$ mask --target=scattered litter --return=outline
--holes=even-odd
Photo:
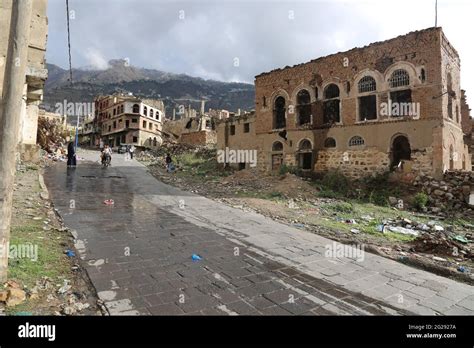
[[[346,219],[345,222],[349,224],[357,224],[356,220],[352,219]]]
[[[192,256],[192,260],[195,261],[201,261],[202,259],[202,257],[196,254],[193,254]]]
[[[114,200],[110,199],[106,199],[108,200],[104,200],[104,204],[109,205],[114,205]]]
[[[462,273],[466,273],[467,269],[463,266],[459,266],[457,270]]]
[[[75,252],[71,250],[68,250],[65,252],[66,256],[71,257],[75,257]]]
[[[60,294],[64,294],[71,289],[71,284],[70,286],[67,280],[64,280],[63,286],[59,288],[57,292]]]
[[[464,244],[470,243],[468,242],[470,241],[463,236],[461,235],[457,235],[453,237],[453,239]]]
[[[398,226],[391,226],[387,228],[392,232],[408,235],[418,236],[419,234],[419,232],[412,229],[402,227]]]
[[[378,224],[376,228],[378,232],[380,232],[384,233],[385,231],[385,224]]]
[[[356,229],[351,229],[350,231],[355,234],[361,233],[360,232],[360,230]]]
[[[306,226],[304,224],[300,223],[295,223],[292,225],[298,228],[303,228]]]
[[[444,228],[443,227],[438,225],[434,225],[433,228],[433,230],[439,232],[444,231]]]
[[[442,262],[446,262],[447,260],[443,258],[435,256],[433,256],[433,260]]]

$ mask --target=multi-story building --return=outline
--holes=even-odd
[[[138,98],[131,95],[124,95],[119,94],[115,95],[101,96],[95,98],[95,126],[103,141],[113,147],[122,144],[132,144],[145,147],[152,148],[159,146],[162,142],[162,123],[164,119],[164,105],[161,100],[145,99]]]
[[[46,78],[48,73],[45,67],[45,56],[48,27],[48,23],[46,14],[47,0],[36,0],[32,2],[32,10],[30,24],[30,35],[28,44],[28,48],[26,76],[19,132],[19,149],[20,153],[25,159],[32,160],[38,159],[38,148],[36,143],[39,108],[43,98],[43,90]],[[2,97],[4,84],[4,77],[7,59],[8,46],[11,39],[10,34],[10,24],[12,13],[12,5],[14,0],[0,0],[0,98]]]
[[[428,174],[438,176],[448,169],[471,170],[471,160],[463,136],[461,111],[460,62],[458,54],[448,41],[441,28],[429,28],[385,41],[316,59],[309,62],[260,74],[255,79],[256,99],[255,138],[234,142],[258,149],[258,168],[263,171],[276,170],[283,164],[299,167],[307,171],[324,172],[335,168],[352,178],[396,169],[413,175]],[[228,131],[230,138],[239,136]],[[226,142],[219,140],[220,148]],[[225,135],[218,132],[218,138]]]

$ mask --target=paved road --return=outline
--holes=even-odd
[[[125,159],[123,155],[114,155],[112,167],[103,169],[97,162],[98,152],[82,151],[80,155],[89,161],[80,161],[76,169],[66,170],[64,163],[48,168],[45,174],[45,180],[55,206],[68,226],[75,233],[77,250],[99,295],[112,315],[152,314],[157,315],[203,314],[222,315],[316,315],[451,314],[474,315],[474,287],[418,270],[369,253],[350,254],[357,249],[347,249],[343,255],[339,254],[341,244],[305,231],[279,223],[255,213],[242,211],[178,189],[158,181],[138,162]],[[109,207],[102,202],[107,199],[113,199],[115,204]],[[193,253],[202,256],[202,261],[192,261]]]

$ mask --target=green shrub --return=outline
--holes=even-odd
[[[330,204],[329,207],[332,210],[337,212],[349,214],[354,212],[355,211],[353,206],[351,203],[345,202],[337,202],[339,203]]]
[[[428,197],[425,193],[421,192],[418,192],[414,197],[413,203],[416,209],[421,210],[426,207],[426,205],[428,202]]]
[[[349,182],[348,178],[338,171],[331,171],[326,173],[323,178],[321,182],[323,188],[327,190],[331,190],[337,193],[346,195],[349,190]]]

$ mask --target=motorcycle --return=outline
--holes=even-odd
[[[103,167],[106,167],[110,166],[111,160],[111,156],[108,154],[103,154],[102,157],[102,163]]]

